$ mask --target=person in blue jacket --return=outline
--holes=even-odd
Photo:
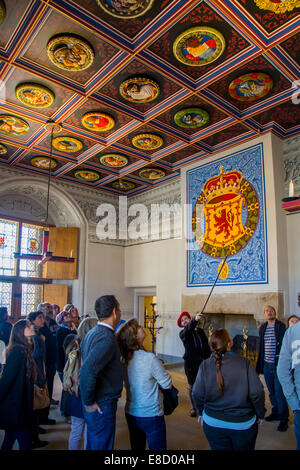
[[[300,450],[300,321],[288,328],[284,336],[278,362],[277,371],[278,378],[280,382],[285,396],[294,414],[294,430],[297,442],[297,450]]]

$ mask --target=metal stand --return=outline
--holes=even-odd
[[[151,335],[152,343],[152,353],[155,353],[156,337],[157,333],[164,327],[157,327],[155,326],[156,322],[156,320],[159,316],[160,315],[155,312],[155,309],[156,303],[151,303],[152,311],[152,315],[148,315],[145,308],[144,320],[145,318],[145,327],[147,327],[148,328]],[[147,319],[148,321],[148,326],[146,323]]]

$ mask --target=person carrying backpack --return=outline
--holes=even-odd
[[[66,398],[64,404],[64,409],[65,413],[71,416],[71,429],[69,437],[69,450],[79,450],[82,438],[84,434],[84,449],[86,449],[87,443],[86,429],[82,406],[82,400],[80,395],[79,378],[79,370],[81,366],[81,357],[80,344],[85,334],[97,324],[97,318],[85,318],[80,324],[78,328],[78,335],[72,333],[67,336],[64,341],[63,346],[67,359],[63,373],[63,388],[66,393]]]

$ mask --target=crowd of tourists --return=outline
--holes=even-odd
[[[125,416],[127,421],[131,450],[144,451],[148,443],[149,450],[167,450],[167,438],[165,418],[177,405],[177,391],[173,386],[171,376],[157,356],[144,348],[146,333],[135,317],[127,321],[121,320],[120,302],[112,295],[104,295],[95,301],[95,316],[80,317],[78,310],[73,304],[67,304],[61,312],[59,305],[43,302],[36,310],[12,325],[8,320],[7,309],[0,307],[0,384],[0,426],[5,432],[1,450],[12,450],[16,440],[21,450],[28,450],[47,446],[48,442],[40,437],[47,432],[43,425],[56,426],[56,420],[50,417],[51,408],[59,406],[61,414],[70,426],[68,450],[113,450],[115,441],[117,405],[124,386],[126,390]],[[266,305],[264,312],[266,322],[260,326],[258,358],[255,370],[248,359],[232,351],[233,341],[226,328],[212,331],[208,338],[199,324],[200,313],[193,318],[188,312],[182,312],[177,321],[185,350],[184,367],[188,382],[191,403],[190,418],[197,418],[212,450],[254,450],[259,429],[263,421],[279,421],[277,431],[286,432],[289,424],[289,407],[293,411],[297,450],[300,450],[300,320],[295,314],[288,318],[286,325],[277,319],[275,308]],[[271,414],[265,418],[265,392],[260,377],[261,373],[264,377],[272,406]],[[62,390],[60,400],[53,399],[53,386],[56,372],[60,380]]]

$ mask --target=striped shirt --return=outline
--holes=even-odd
[[[275,363],[276,347],[275,326],[275,324],[271,325],[267,325],[264,337],[264,360],[269,363]]]

